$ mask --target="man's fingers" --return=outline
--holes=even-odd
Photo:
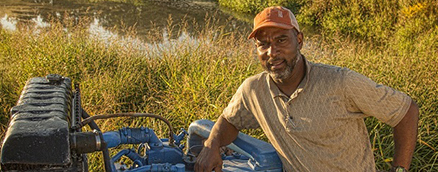
[[[214,170],[219,172],[222,171],[222,159],[219,153],[219,149],[216,150],[216,149],[203,148],[203,149],[197,157],[197,160],[194,167],[195,172],[210,172]]]
[[[222,172],[222,165],[219,165],[215,167],[214,170],[216,172]]]
[[[195,172],[211,172],[213,168],[213,166],[206,166],[205,164],[201,163],[196,163],[195,166]]]

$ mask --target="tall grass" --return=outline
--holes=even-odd
[[[216,25],[217,21],[213,18],[206,18],[206,23],[202,28],[191,22],[173,23],[170,17],[168,28],[156,28],[144,36],[153,43],[148,44],[140,41],[131,42],[125,40],[136,40],[135,28],[127,30],[128,35],[111,37],[111,41],[99,39],[90,35],[87,29],[90,21],[85,19],[74,25],[68,22],[51,21],[51,27],[36,30],[27,26],[21,26],[18,31],[12,32],[1,29],[0,36],[0,114],[2,137],[6,128],[10,108],[14,105],[26,80],[33,77],[56,73],[72,78],[74,82],[79,82],[82,90],[82,101],[84,109],[92,115],[119,112],[149,112],[161,115],[170,120],[174,128],[187,128],[189,124],[195,120],[205,118],[215,120],[220,114],[241,82],[247,77],[262,71],[254,53],[253,44],[245,38],[248,31],[236,32],[239,28],[229,29],[230,26]],[[413,49],[400,50],[389,44],[379,46],[349,39],[325,39],[317,36],[307,37],[303,52],[310,61],[327,63],[351,68],[370,77],[374,80],[405,92],[414,98],[420,106],[421,111],[418,142],[412,165],[412,171],[438,171],[437,106],[437,67],[438,56],[437,49],[430,49],[428,42],[434,42],[433,38],[426,38],[420,42],[412,44]],[[378,168],[386,170],[390,167],[393,146],[391,129],[377,120],[371,118],[366,120]],[[124,126],[138,127],[143,126],[153,128],[161,137],[165,137],[166,126],[159,122],[151,119],[138,119],[123,118],[97,121],[104,131],[114,130]],[[91,154],[89,161],[91,171],[102,171],[102,157],[98,154]],[[247,131],[259,138],[266,139],[259,131]],[[194,30],[189,34],[184,31],[188,29]]]
[[[87,29],[91,21],[84,19],[76,26],[53,21],[50,28],[41,28],[36,30],[31,27],[24,26],[14,33],[2,29],[0,33],[0,66],[1,106],[2,138],[6,127],[9,116],[9,109],[15,104],[26,81],[31,77],[42,76],[52,73],[57,73],[72,78],[74,82],[80,82],[83,106],[91,115],[120,112],[150,112],[166,117],[172,124],[175,129],[183,128],[187,129],[189,124],[195,120],[204,118],[213,119],[217,118],[235,90],[243,80],[257,71],[258,67],[256,60],[248,50],[253,47],[245,43],[244,35],[229,31],[234,26],[216,25],[220,21],[207,17],[202,29],[195,23],[185,22],[173,24],[170,17],[168,28],[156,28],[150,31],[148,35],[140,35],[156,43],[147,43],[136,41],[132,42],[123,40],[137,40],[133,31],[131,35],[119,36],[102,40],[90,35]],[[168,130],[165,126],[154,120],[148,119],[125,119],[99,121],[100,126],[106,131],[117,129],[123,126],[146,126],[155,129],[159,135]],[[94,171],[101,171],[101,157],[92,155],[90,159],[90,169]],[[184,31],[191,28],[191,34]]]

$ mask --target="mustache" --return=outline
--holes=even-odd
[[[276,58],[271,60],[270,58],[267,62],[268,65],[269,63],[269,65],[281,63],[281,62],[285,60],[282,58]]]

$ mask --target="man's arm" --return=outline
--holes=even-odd
[[[236,139],[239,131],[237,130],[235,126],[230,123],[224,118],[220,116],[215,124],[212,129],[208,139],[204,142],[204,146],[201,152],[198,156],[195,166],[195,172],[203,172],[205,171],[210,172],[213,170],[219,172],[222,170],[222,159],[220,155],[220,148],[229,144]]]
[[[395,150],[394,158],[392,163],[392,167],[401,166],[408,170],[410,166],[416,144],[418,129],[419,109],[416,103],[413,100],[409,108],[409,109],[403,119],[394,127],[393,134],[394,134]]]

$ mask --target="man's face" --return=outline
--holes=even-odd
[[[294,69],[297,63],[301,56],[299,51],[302,46],[302,34],[292,29],[284,29],[273,27],[267,27],[259,30],[255,36],[257,52],[260,61],[263,67],[270,75],[274,80],[284,80],[291,77]]]

